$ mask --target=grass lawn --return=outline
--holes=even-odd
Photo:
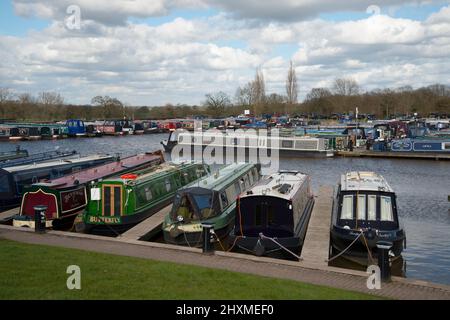
[[[232,272],[143,259],[46,246],[26,244],[0,239],[0,299],[197,299],[372,299],[376,297],[358,293],[284,280],[255,276]],[[68,265],[78,265],[81,269],[81,290],[67,290],[66,281],[70,275],[65,273]]]

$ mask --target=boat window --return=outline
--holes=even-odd
[[[201,195],[193,195],[193,198],[201,214],[202,218],[206,219],[210,217],[214,216],[214,209],[212,203],[212,192],[211,194]]]
[[[10,187],[8,177],[8,175],[4,174],[6,175],[0,175],[0,193],[6,193],[10,191]]]
[[[229,203],[231,203],[235,201],[237,196],[236,190],[234,185],[230,185],[225,191],[227,198]]]
[[[166,179],[165,182],[166,191],[169,192],[171,191],[171,183],[169,179]]]
[[[372,221],[376,221],[376,195],[368,195],[368,217],[367,219]]]
[[[393,221],[392,202],[391,197],[385,196],[381,196],[380,199],[380,211],[381,209],[380,216],[380,220],[383,221]]]
[[[228,205],[229,204],[227,196],[225,192],[223,192],[220,194],[221,200],[222,209],[226,208]]]
[[[353,196],[351,195],[344,195],[343,198],[343,200],[341,212],[341,219],[353,219]]]
[[[291,140],[282,140],[282,147],[285,148],[293,148],[293,141]]]
[[[364,195],[358,195],[357,204],[357,219],[360,220],[364,220],[366,219],[365,215],[366,209],[366,196]]]
[[[234,184],[236,195],[239,195],[241,192],[240,184],[241,183],[237,182]]]
[[[274,213],[273,206],[271,205],[267,205],[267,213],[268,225],[273,225],[275,221],[274,220]]]
[[[254,180],[253,176],[252,171],[249,171],[247,175],[248,175],[250,183],[250,185],[253,185],[254,181]]]
[[[153,197],[152,192],[150,187],[146,187],[144,188],[145,192],[145,197],[147,201],[153,200],[152,199]]]
[[[255,207],[255,226],[261,226],[262,224],[262,218],[261,220],[262,211],[261,204],[257,204]]]

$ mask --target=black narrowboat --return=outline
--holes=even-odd
[[[406,237],[404,229],[400,226],[397,209],[396,195],[392,188],[382,176],[373,172],[350,172],[341,176],[340,182],[335,190],[332,217],[330,252],[330,261],[338,255],[359,265],[375,264],[378,257],[377,243],[386,242],[391,243],[390,257],[392,261],[400,257],[406,243]]]
[[[314,199],[311,189],[309,176],[297,171],[282,171],[267,176],[252,188],[239,196],[237,200],[237,208],[234,228],[230,233],[229,244],[233,250],[246,252],[260,256],[268,256],[277,258],[296,259],[300,256],[301,250],[314,203]]]

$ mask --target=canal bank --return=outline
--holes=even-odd
[[[158,243],[102,237],[98,236],[57,231],[50,231],[45,234],[37,234],[31,229],[19,229],[8,226],[0,226],[0,238],[19,242],[85,250],[104,253],[185,264],[256,275],[289,280],[365,293],[395,299],[450,299],[450,287],[427,282],[393,277],[392,282],[383,283],[380,290],[371,290],[367,288],[367,273],[330,267],[321,268],[316,265],[311,265],[306,262],[295,262],[276,259],[257,257],[236,253],[217,252],[213,255],[203,255],[200,249],[190,248]]]

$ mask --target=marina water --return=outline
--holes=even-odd
[[[311,175],[314,188],[316,192],[320,185],[336,185],[341,174],[350,171],[374,171],[384,176],[397,194],[400,220],[406,230],[407,242],[407,247],[403,254],[406,264],[406,276],[450,285],[450,203],[448,199],[450,192],[450,162],[446,161],[354,158],[296,158],[280,157],[280,169],[291,169],[300,171]],[[124,156],[162,148],[160,141],[167,138],[168,134],[151,134],[136,136],[90,138],[67,139],[61,140],[24,141],[11,143],[5,142],[0,143],[0,152],[14,150],[17,143],[31,154],[54,150],[75,150],[84,155],[95,153],[119,154]]]

